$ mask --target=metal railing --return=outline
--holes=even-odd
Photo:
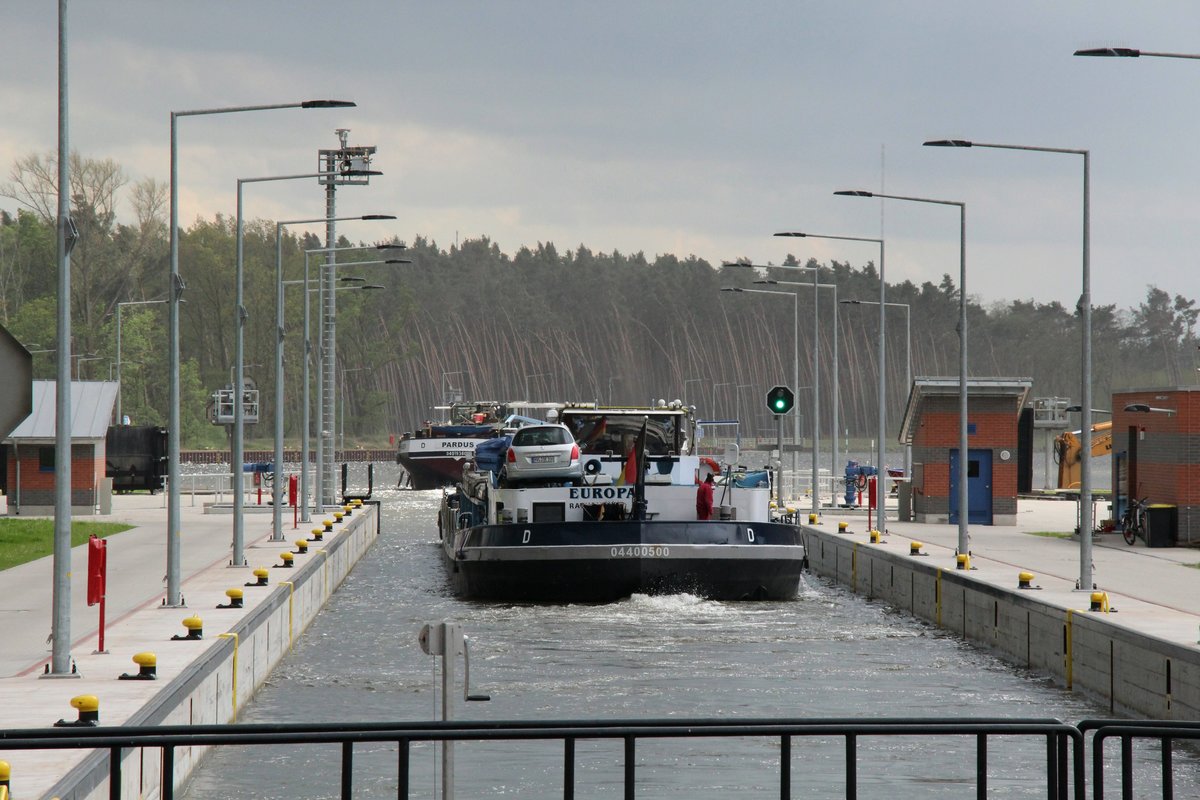
[[[176,749],[218,746],[323,744],[338,745],[340,796],[349,800],[354,792],[354,745],[366,743],[391,743],[397,747],[397,797],[410,798],[411,746],[417,742],[560,740],[563,744],[563,800],[575,798],[576,743],[582,740],[615,740],[623,745],[622,780],[623,798],[635,799],[638,786],[637,744],[640,740],[694,738],[757,738],[779,742],[778,791],[784,800],[793,796],[793,740],[799,738],[842,739],[844,755],[844,797],[858,798],[858,763],[861,740],[883,737],[969,737],[975,740],[975,796],[988,797],[989,743],[1000,736],[1044,741],[1044,788],[1048,798],[1085,798],[1084,738],[1079,728],[1053,719],[938,719],[928,718],[862,719],[830,718],[826,719],[691,720],[537,721],[476,721],[350,724],[268,724],[35,729],[0,732],[0,750],[80,749],[108,750],[108,797],[118,800],[122,795],[122,753],[129,748],[161,748],[161,799],[174,800]],[[804,795],[804,786],[796,786],[797,794]]]

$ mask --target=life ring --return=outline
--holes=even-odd
[[[715,474],[719,475],[721,472],[721,468],[717,461],[709,457],[701,457],[700,462],[701,466],[706,466]]]

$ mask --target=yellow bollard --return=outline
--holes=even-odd
[[[910,556],[918,556],[922,555],[921,550],[923,543],[918,541],[910,541]]]
[[[9,788],[11,776],[11,767],[8,761],[0,760],[0,800],[10,800]]]
[[[1018,577],[1018,589],[1033,589],[1032,582],[1035,577],[1033,573],[1026,571],[1020,571]]]
[[[187,634],[183,636],[176,635],[171,637],[173,641],[194,640],[202,639],[202,630],[203,626],[202,619],[198,616],[191,616],[183,620],[182,623],[187,631]]]
[[[848,533],[849,523],[844,521],[838,522],[838,533]]]
[[[818,524],[818,514],[814,513],[810,513],[808,516],[808,520],[810,525],[814,525]]]
[[[293,568],[294,555],[290,552],[285,551],[280,553],[281,563],[273,566],[277,568]]]
[[[240,588],[231,588],[226,590],[225,594],[229,599],[228,604],[219,604],[215,607],[219,609],[239,608],[243,608],[244,591]]]
[[[335,524],[340,524],[343,520],[344,515],[341,511],[336,511],[333,515]]]
[[[332,519],[323,519],[324,533],[331,533],[333,529],[333,525],[334,523]]]
[[[247,582],[244,586],[267,586],[269,582],[268,578],[269,574],[269,570],[262,568],[255,568],[252,574],[256,577],[256,582]]]
[[[314,541],[319,542],[323,540],[323,536],[324,532],[323,528],[316,527],[311,529],[311,536],[309,541]]]
[[[357,498],[352,501],[352,503],[356,509],[360,509],[363,507],[363,503],[362,499]]]
[[[98,713],[99,703],[96,695],[80,695],[71,699],[70,705],[79,711],[77,720],[71,721],[61,719],[54,723],[54,727],[92,727],[98,725]]]
[[[878,544],[881,540],[881,536],[880,531],[876,530],[871,530],[869,533],[869,537],[870,543],[874,544]]]
[[[156,654],[152,652],[142,652],[134,655],[132,659],[139,668],[139,672],[135,674],[124,673],[119,676],[118,680],[156,680],[156,662],[157,664]]]
[[[1108,613],[1110,609],[1108,597],[1106,592],[1098,591],[1091,593],[1090,597],[1091,601],[1090,610]]]
[[[956,568],[960,570],[971,570],[970,562],[970,558],[969,554],[963,554],[961,553],[956,555]]]
[[[307,540],[303,539],[299,539],[294,542],[297,549],[297,555],[307,555],[308,544]]]
[[[351,517],[354,507],[351,503],[347,503],[341,507],[346,517]]]

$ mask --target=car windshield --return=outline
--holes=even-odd
[[[513,447],[532,446],[545,446],[567,444],[572,441],[570,435],[566,429],[561,427],[529,427],[517,431],[512,442]]]

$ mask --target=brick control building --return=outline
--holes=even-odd
[[[1179,545],[1200,546],[1200,387],[1136,389],[1113,393],[1112,435],[1114,507],[1112,515],[1118,519],[1130,497],[1145,498],[1150,504],[1176,505],[1177,541]]]
[[[4,441],[6,456],[5,484],[9,514],[52,515],[54,511],[55,473],[56,381],[34,380],[32,412]],[[71,381],[72,444],[71,491],[72,514],[91,514],[110,505],[111,489],[106,477],[105,441],[115,402],[117,387],[115,382]]]
[[[968,380],[968,523],[988,525],[1015,525],[1017,510],[1018,419],[1033,384],[1029,378],[974,378]],[[959,378],[918,378],[913,381],[899,440],[912,446],[913,469],[910,477],[914,519],[919,522],[956,524],[958,520],[958,465],[960,437]]]

